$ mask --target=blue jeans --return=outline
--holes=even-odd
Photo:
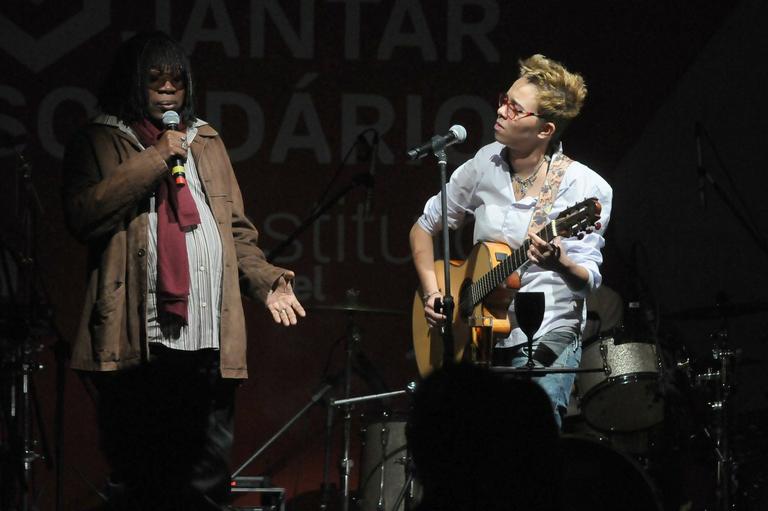
[[[565,415],[575,379],[576,373],[555,373],[533,378],[544,389],[552,402],[554,415],[558,428],[562,428],[562,419]],[[561,330],[549,332],[533,342],[534,351],[540,341],[546,341],[550,345],[557,345],[563,349],[549,368],[579,368],[582,352],[579,333]],[[511,367],[522,367],[527,364],[528,358],[521,350],[519,355],[513,357],[510,363]],[[536,367],[540,368],[545,366],[534,360]]]

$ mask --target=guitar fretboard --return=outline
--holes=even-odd
[[[529,260],[527,253],[532,241],[527,238],[523,243],[521,247],[515,250],[506,258],[500,263],[476,281],[470,285],[468,296],[471,300],[471,306],[464,309],[467,304],[461,304],[464,311],[477,305],[515,271]],[[552,221],[536,234],[546,241],[549,242],[557,236],[556,221]]]

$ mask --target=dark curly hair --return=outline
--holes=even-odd
[[[189,60],[180,44],[161,31],[139,33],[126,41],[118,48],[111,67],[102,85],[98,95],[98,105],[104,113],[114,115],[127,124],[138,122],[147,115],[147,76],[150,69],[154,68],[181,74],[185,87],[185,101],[182,110],[178,112],[184,124],[190,124],[195,120],[194,105],[194,89]]]

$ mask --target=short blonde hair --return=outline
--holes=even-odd
[[[587,87],[581,74],[569,72],[563,65],[540,54],[536,54],[519,62],[520,68],[520,77],[537,87],[538,111],[539,116],[555,123],[556,131],[554,138],[558,138],[569,122],[578,115],[587,95]]]

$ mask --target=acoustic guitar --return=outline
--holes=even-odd
[[[452,319],[445,325],[453,328],[455,360],[459,361],[465,357],[465,348],[470,347],[467,358],[477,363],[489,363],[490,352],[497,339],[508,336],[511,328],[507,313],[515,292],[520,286],[520,270],[528,261],[527,253],[531,243],[527,238],[519,249],[513,250],[504,243],[492,242],[481,242],[475,245],[465,261],[451,260],[450,267],[451,295],[455,305]],[[424,377],[443,364],[443,340],[442,329],[429,327],[424,316],[423,292],[420,286],[415,293],[412,311],[412,329],[415,357],[420,375]],[[547,224],[536,234],[549,243],[556,237],[579,237],[600,227],[599,218],[601,207],[596,198],[590,198],[568,208]],[[435,267],[439,288],[444,289],[444,266],[442,260],[437,260]]]

